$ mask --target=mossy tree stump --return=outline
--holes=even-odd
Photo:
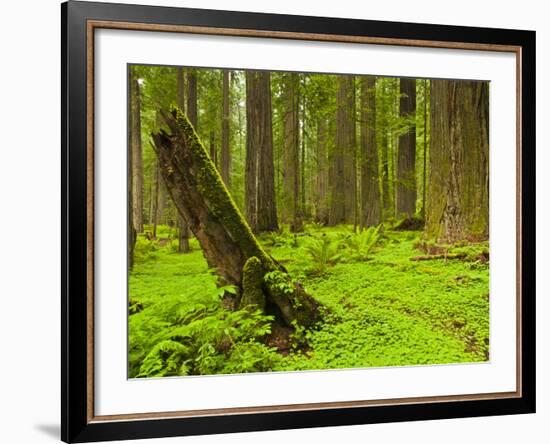
[[[152,135],[161,173],[178,212],[184,219],[200,244],[209,267],[213,268],[225,284],[235,285],[240,291],[234,305],[256,305],[275,315],[279,322],[290,325],[294,322],[304,326],[309,326],[320,320],[319,303],[307,293],[299,283],[293,281],[284,268],[268,255],[258,242],[233,200],[208,154],[186,116],[176,107],[169,112],[160,111],[168,128]]]

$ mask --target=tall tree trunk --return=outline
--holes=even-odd
[[[284,105],[283,128],[284,137],[282,159],[283,157],[283,165],[282,172],[283,178],[282,207],[282,215],[283,219],[286,223],[290,223],[290,228],[292,232],[302,231],[302,217],[299,206],[299,198],[300,146],[299,113],[300,100],[299,93],[299,79],[298,74],[292,73],[286,73],[283,78],[283,99]]]
[[[272,113],[270,73],[261,71],[246,71],[246,78],[247,130],[245,180],[245,196],[246,212],[249,223],[254,232],[273,231],[278,229],[275,194],[272,130]]]
[[[166,191],[162,179],[160,172],[159,173],[159,185],[158,194],[157,217],[157,223],[162,224],[166,224],[165,218],[166,198],[167,200]]]
[[[186,97],[185,88],[185,74],[183,68],[179,67],[176,72],[176,102],[179,108],[185,113],[185,95]]]
[[[159,171],[158,160],[155,164],[155,171],[153,188],[152,199],[152,220],[151,222],[153,226],[153,238],[156,239],[157,237],[158,213],[159,202],[160,198],[159,194],[160,185],[159,187],[160,175]]]
[[[400,135],[398,144],[397,163],[396,200],[396,212],[398,217],[404,216],[411,217],[415,215],[416,209],[416,200],[417,196],[415,162],[416,164],[416,124],[412,122],[405,134]],[[416,108],[416,79],[400,78],[400,117],[412,120],[415,118]]]
[[[301,104],[300,110],[301,118],[300,133],[301,131],[300,140],[301,144],[300,153],[300,214],[302,220],[307,217],[306,210],[306,132],[305,128],[306,114],[306,95],[304,94]],[[300,84],[303,91],[306,91],[306,75],[301,75]]]
[[[196,132],[198,127],[198,88],[197,71],[191,68],[187,68],[187,109],[186,113],[189,120],[193,126]]]
[[[360,128],[361,158],[361,228],[379,225],[381,221],[381,199],[379,185],[379,179],[378,148],[376,142],[376,78],[371,76],[361,78],[361,124]]]
[[[381,139],[381,174],[383,213],[383,217],[387,217],[393,215],[389,181],[390,181],[389,159],[391,158],[390,143],[391,137],[388,136],[389,130],[389,114],[392,108],[386,105],[387,97],[391,92],[386,79],[383,82],[383,93],[382,95],[384,107],[383,111],[380,113],[380,117],[377,121],[381,134],[380,141]]]
[[[222,126],[221,135],[222,133],[221,150],[221,176],[228,189],[231,189],[231,180],[230,176],[231,168],[230,132],[230,85],[229,83],[230,71],[224,70],[223,73],[222,85],[223,105]]]
[[[336,124],[335,146],[331,156],[332,170],[331,193],[331,205],[329,215],[329,225],[335,225],[341,223],[353,223],[356,213],[355,209],[356,199],[356,173],[355,162],[356,156],[355,115],[355,101],[354,76],[338,76]]]
[[[178,217],[177,226],[178,224],[178,253],[186,253],[190,252],[189,237],[189,230],[185,221],[182,217]],[[190,74],[188,73],[187,86],[188,84],[187,103],[187,110],[189,113],[189,109],[194,109],[194,115],[189,117],[195,129],[197,128],[196,104],[197,98],[197,93],[196,76],[194,76],[195,80],[193,84],[190,80]],[[177,73],[177,103],[182,112],[185,112],[185,85],[183,68],[178,68]]]
[[[153,135],[154,143],[166,186],[179,212],[189,225],[200,244],[209,266],[215,269],[225,283],[237,286],[240,290],[240,301],[234,301],[242,306],[253,304],[265,308],[266,312],[274,314],[279,321],[289,326],[296,322],[307,327],[320,320],[319,305],[304,289],[299,283],[293,282],[288,273],[263,250],[231,198],[220,176],[185,115],[174,110],[171,114],[163,112],[172,135],[162,132]]]
[[[316,217],[317,221],[325,224],[328,223],[328,208],[327,204],[328,184],[328,160],[327,156],[328,148],[327,144],[328,140],[328,124],[325,117],[320,117],[317,122],[317,177],[316,183],[317,187],[316,192]]]
[[[130,72],[131,114],[131,145],[132,167],[132,197],[133,219],[134,226],[137,233],[143,232],[143,159],[141,129],[141,97],[139,81],[135,73],[135,67]]]
[[[353,223],[356,229],[358,219],[357,202],[358,204],[357,193],[357,147],[356,124],[356,117],[355,78],[350,75],[346,89],[346,100],[347,116],[344,116],[344,122],[347,128],[347,140],[344,149],[344,162],[345,198],[345,218],[347,223]]]
[[[423,88],[424,101],[423,106],[423,166],[423,181],[422,206],[421,215],[424,222],[426,218],[426,193],[427,171],[427,103],[428,99],[427,84],[427,79],[424,79]]]
[[[218,161],[217,150],[215,142],[215,135],[214,131],[210,131],[209,136],[209,141],[210,147],[209,152],[210,150],[210,156],[214,164],[218,167]]]
[[[273,153],[272,115],[271,81],[269,72],[259,72],[258,89],[260,93],[260,109],[257,111],[261,118],[261,129],[258,162],[258,205],[257,228],[258,232],[273,231],[278,230],[278,223],[276,206],[275,185],[275,175]]]
[[[431,80],[430,95],[430,171],[427,204],[427,215],[425,233],[428,238],[444,242],[455,242],[461,240],[479,240],[488,238],[489,232],[489,88],[488,82],[439,80]]]
[[[250,71],[246,71],[246,147],[245,170],[245,190],[244,194],[245,206],[245,213],[248,224],[254,232],[257,232],[257,209],[258,205],[257,200],[258,193],[257,190],[258,149],[260,133],[258,126],[259,116],[255,114],[257,103],[256,76],[254,72]]]
[[[128,160],[127,165],[127,212],[128,216],[127,221],[127,261],[129,270],[133,269],[135,245],[137,237],[134,222],[133,199],[133,158],[134,138],[133,109],[134,105],[133,100],[133,91],[132,91],[134,79],[133,69],[131,67],[128,72],[128,80],[130,92],[130,99],[127,110],[128,120],[128,125],[130,129],[127,151],[127,156]]]

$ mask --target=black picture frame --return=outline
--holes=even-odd
[[[62,126],[62,276],[62,331],[61,437],[64,442],[82,442],[300,428],[529,413],[535,412],[535,32],[528,31],[343,19],[134,5],[69,1],[61,5],[62,40]],[[521,106],[520,168],[521,252],[519,263],[521,274],[520,289],[521,295],[520,364],[521,395],[511,398],[464,400],[282,411],[107,421],[96,421],[90,416],[89,375],[93,371],[88,360],[91,315],[87,297],[89,289],[89,193],[87,148],[90,136],[87,130],[89,114],[87,91],[87,41],[89,20],[149,24],[173,25],[341,36],[364,36],[372,38],[451,43],[456,42],[487,45],[510,45],[520,48]]]

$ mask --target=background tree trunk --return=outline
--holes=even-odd
[[[197,72],[191,68],[187,68],[187,108],[186,113],[189,120],[193,126],[196,132],[198,127],[198,87]]]
[[[272,116],[271,81],[269,72],[259,72],[258,85],[260,93],[260,108],[258,111],[261,121],[261,129],[258,164],[258,205],[257,228],[258,232],[274,231],[278,230],[278,223],[276,206],[274,166],[273,155]]]
[[[132,167],[132,197],[133,219],[134,227],[137,233],[143,232],[143,158],[141,134],[141,98],[139,80],[135,72],[135,67],[133,67],[130,72],[131,118],[131,145]]]
[[[128,257],[127,255],[128,267],[131,271],[133,267],[134,261],[134,254],[136,239],[136,232],[134,222],[133,199],[133,150],[135,133],[134,135],[133,112],[133,94],[130,92],[130,100],[128,104],[128,125],[130,129],[129,134],[129,142],[127,150],[128,157],[127,170],[127,176],[128,180],[127,187],[127,209],[128,213],[127,224],[127,231]],[[132,92],[134,78],[133,69],[129,68],[128,75],[129,88]]]
[[[331,199],[329,217],[329,225],[354,222],[354,208],[356,200],[355,139],[355,115],[354,80],[353,76],[339,76],[336,103],[337,107],[336,114],[336,126],[335,145],[331,157]]]
[[[299,104],[300,100],[299,91],[299,79],[297,74],[293,73],[285,73],[283,79],[283,100],[284,104],[283,127],[284,137],[282,158],[283,156],[283,163],[282,174],[283,178],[282,207],[282,217],[285,222],[290,224],[290,228],[292,232],[302,231],[302,222],[301,213],[299,209],[299,183],[300,161],[299,151],[300,147],[299,114]]]
[[[154,143],[164,181],[180,215],[186,220],[200,244],[209,266],[215,270],[225,283],[235,285],[244,291],[243,297],[260,291],[265,295],[268,311],[272,310],[278,320],[290,326],[294,321],[306,327],[320,320],[319,305],[303,288],[299,283],[293,282],[282,266],[278,264],[264,251],[241,215],[211,160],[185,115],[174,110],[171,114],[163,112],[172,135],[162,132],[153,135]],[[247,278],[247,270],[251,274]]]
[[[387,217],[393,214],[390,190],[389,161],[391,157],[390,146],[390,140],[388,136],[389,129],[388,120],[388,114],[389,110],[385,107],[384,112],[381,113],[381,118],[377,120],[377,124],[380,123],[381,139],[381,159],[382,175],[381,179],[382,185],[382,197],[384,216]],[[385,101],[388,93],[387,85],[384,82],[384,94],[383,98]]]
[[[344,106],[342,112],[341,119],[344,145],[343,149],[344,155],[344,178],[345,200],[345,223],[353,223],[356,228],[357,224],[357,152],[356,119],[355,80],[354,76],[346,76],[344,82]]]
[[[160,189],[159,184],[160,179],[159,175],[159,171],[158,160],[155,164],[155,173],[151,201],[152,199],[151,216],[151,223],[153,227],[153,231],[152,235],[155,240],[157,237],[158,213],[159,202],[160,198],[159,193]]]
[[[192,75],[190,71],[187,74],[187,84],[188,88],[187,97],[187,112],[192,111],[193,115],[188,117],[196,130],[197,127],[197,92],[196,75]],[[178,253],[186,253],[190,252],[189,237],[189,230],[185,221],[182,217],[178,217],[177,226],[178,224]],[[177,73],[177,103],[182,112],[185,112],[185,85],[183,68],[178,68]]]
[[[427,79],[424,79],[423,86],[423,127],[424,125],[423,132],[423,179],[422,198],[422,202],[421,217],[425,222],[426,216],[426,200],[427,178],[427,134],[428,130],[427,115],[428,87],[428,83]]]
[[[402,78],[400,82],[400,117],[409,118],[412,122],[409,128],[405,134],[400,135],[398,144],[396,180],[396,215],[399,217],[403,216],[412,217],[416,214],[416,201],[417,195],[415,162],[416,164],[416,125],[414,121],[416,110],[416,79]]]
[[[431,80],[430,125],[431,132],[430,149],[430,171],[427,204],[426,237],[444,242],[455,242],[461,240],[479,240],[488,238],[489,230],[489,88],[488,82],[437,80]]]
[[[369,76],[361,79],[360,89],[361,97],[361,123],[360,127],[361,159],[361,228],[375,226],[381,223],[381,199],[379,185],[379,178],[378,149],[376,141],[376,77]]]
[[[258,101],[256,89],[257,85],[255,72],[250,71],[246,71],[246,147],[245,170],[245,186],[244,195],[245,213],[248,224],[254,232],[257,232],[257,181],[258,147],[260,143],[260,130],[258,127],[258,117],[255,113],[257,106],[256,102]]]
[[[210,149],[209,147],[210,156],[212,160],[216,167],[219,167],[218,160],[217,150],[215,142],[215,136],[214,131],[211,130],[209,134],[209,143]]]
[[[246,75],[247,149],[245,179],[245,193],[246,215],[253,232],[274,231],[278,229],[275,192],[272,132],[272,119],[270,73],[266,72],[247,71]]]
[[[317,183],[316,197],[317,195],[316,210],[316,217],[317,221],[325,224],[328,223],[328,209],[327,205],[328,183],[328,160],[327,156],[328,148],[328,123],[326,117],[320,117],[317,122],[317,168],[318,166],[316,185]]]
[[[224,182],[228,189],[231,189],[231,177],[230,179],[231,163],[230,136],[230,85],[229,83],[230,71],[224,69],[222,81],[223,109],[221,139],[222,137],[221,146],[221,175]]]

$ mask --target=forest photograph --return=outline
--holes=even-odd
[[[489,361],[489,81],[147,65],[128,65],[128,378],[140,378],[470,363]]]

